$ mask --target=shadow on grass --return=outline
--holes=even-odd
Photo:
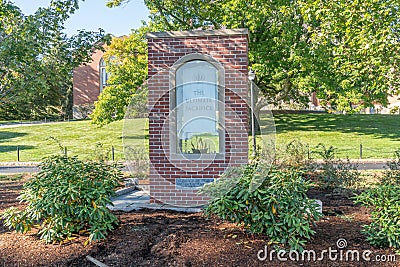
[[[281,133],[297,131],[322,131],[331,132],[356,133],[363,135],[371,135],[377,138],[389,138],[395,140],[400,140],[400,115],[388,115],[376,114],[372,115],[364,114],[344,115],[326,114],[280,114],[274,116],[276,128],[278,133]]]
[[[10,139],[11,139],[24,136],[28,134],[26,133],[13,132],[5,131],[0,131],[0,143],[5,142]]]
[[[15,151],[16,153],[18,146],[20,150],[21,151],[25,150],[34,149],[35,147],[36,146],[26,145],[2,145],[2,143],[7,144],[7,141],[11,139],[21,137],[27,135],[27,133],[12,132],[6,131],[1,131],[0,134],[0,153],[3,152],[10,152]]]
[[[3,152],[8,152],[17,151],[17,147],[19,147],[20,151],[32,149],[36,148],[34,147],[36,146],[24,145],[19,146],[15,145],[0,145],[0,153]]]

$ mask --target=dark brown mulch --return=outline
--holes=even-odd
[[[225,223],[215,218],[207,219],[200,214],[190,214],[168,211],[160,211],[145,210],[138,212],[127,213],[119,212],[114,213],[120,218],[120,225],[109,236],[106,240],[84,247],[85,237],[80,237],[68,244],[60,245],[45,244],[36,237],[33,232],[26,235],[20,234],[7,230],[0,221],[0,266],[96,266],[85,258],[88,255],[110,266],[400,266],[400,256],[397,256],[397,262],[387,262],[345,261],[344,257],[335,261],[330,261],[327,254],[323,261],[293,261],[289,259],[285,261],[279,261],[275,252],[272,261],[268,258],[262,262],[257,258],[257,254],[260,250],[264,250],[269,241],[266,237],[249,235],[242,229],[231,224]],[[344,249],[349,249],[362,251],[367,250],[373,251],[370,258],[375,259],[375,255],[394,255],[394,251],[390,249],[380,249],[371,247],[360,232],[362,225],[369,222],[369,211],[352,203],[348,198],[333,194],[329,191],[310,191],[310,196],[323,200],[325,217],[317,223],[315,236],[307,245],[306,250],[315,250],[318,256],[325,249],[337,249],[336,243],[339,238],[346,239],[348,246]],[[21,207],[16,198],[23,182],[2,181],[0,185],[0,211],[13,205]],[[267,247],[269,253],[273,248]]]

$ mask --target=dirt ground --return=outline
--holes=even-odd
[[[322,260],[304,259],[299,254],[299,261],[296,254],[280,255],[285,260],[279,260],[276,252],[271,254],[273,248],[267,246],[269,240],[263,236],[252,236],[239,227],[221,221],[215,218],[207,219],[199,213],[190,214],[168,211],[158,211],[146,210],[128,213],[116,212],[121,224],[103,241],[84,246],[85,237],[79,237],[70,243],[62,245],[46,244],[37,238],[34,231],[24,235],[6,229],[0,219],[0,267],[7,266],[97,266],[85,258],[88,255],[109,266],[400,266],[400,256],[390,249],[379,249],[370,246],[360,232],[363,224],[368,223],[369,215],[367,210],[354,204],[347,198],[333,194],[332,192],[312,190],[310,196],[322,200],[325,218],[317,223],[315,237],[307,243],[306,250],[316,252],[316,259],[323,258]],[[16,199],[23,182],[19,181],[0,181],[0,212],[11,206],[22,207]],[[348,252],[357,250],[360,259],[354,258]],[[367,261],[361,256],[370,250],[372,254],[366,254],[371,260]],[[344,239],[341,244],[337,244],[338,239]],[[330,249],[332,254],[322,252]],[[338,248],[346,242],[348,246]]]

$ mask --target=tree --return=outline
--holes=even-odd
[[[389,94],[398,94],[399,61],[400,49],[400,24],[399,5],[398,1],[387,0],[381,1],[325,1],[320,0],[311,2],[305,2],[301,7],[306,26],[310,36],[310,45],[312,50],[325,65],[325,73],[320,73],[318,96],[329,104],[340,110],[350,111],[359,103],[358,109],[366,106],[370,106],[375,102],[379,102],[385,105]]]
[[[5,60],[3,59],[7,59],[3,56],[5,45],[4,45],[8,37],[17,25],[17,21],[20,19],[21,15],[18,8],[14,6],[7,2],[3,2],[3,0],[1,0],[0,5],[0,44],[2,44],[0,47],[0,59]],[[5,84],[7,80],[5,78],[8,73],[6,65],[1,61],[0,70],[0,100],[9,92],[6,90],[7,86]]]
[[[78,1],[52,1],[48,8],[40,8],[32,15],[26,16],[10,1],[2,0],[0,7],[0,18],[1,22],[0,31],[0,77],[1,81],[0,88],[0,117],[6,119],[31,119],[62,115],[69,116],[72,109],[71,103],[72,89],[72,70],[81,64],[89,61],[93,47],[106,37],[103,32],[89,32],[81,31],[77,34],[69,38],[63,33],[65,22],[78,7]]]
[[[106,64],[107,71],[110,75],[106,86],[99,97],[99,99],[95,104],[95,109],[92,115],[93,123],[101,126],[116,120],[123,119],[127,107],[133,100],[137,112],[142,113],[146,109],[147,95],[147,89],[141,86],[147,78],[147,44],[145,35],[148,31],[148,27],[144,26],[139,29],[133,31],[129,36],[117,37],[113,38],[109,47],[107,47],[104,57]]]
[[[250,66],[257,71],[256,83],[260,88],[267,102],[277,104],[290,101],[305,103],[310,93],[316,91],[327,108],[348,111],[358,110],[375,102],[386,103],[387,95],[397,87],[395,77],[399,77],[399,20],[398,4],[395,0],[335,1],[284,0],[276,1],[254,0],[226,0],[212,1],[196,0],[192,1],[176,0],[144,0],[150,11],[152,23],[160,30],[188,30],[202,28],[215,29],[244,27],[250,30],[249,55]],[[129,2],[129,0],[110,0],[108,6],[114,6]]]
[[[306,102],[308,94],[312,89],[310,76],[311,71],[305,67],[313,65],[309,63],[310,55],[307,46],[307,40],[302,27],[302,20],[297,6],[293,5],[291,1],[262,1],[226,0],[214,2],[199,0],[189,2],[181,0],[176,1],[168,0],[158,0],[154,1],[144,1],[150,10],[152,23],[160,30],[191,30],[200,28],[207,29],[234,28],[248,28],[250,32],[249,56],[251,67],[256,70],[257,74],[256,82],[264,94],[265,102],[278,104],[284,101],[294,100],[300,102]],[[108,4],[114,6],[128,1],[112,1]]]

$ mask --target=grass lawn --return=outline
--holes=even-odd
[[[276,139],[277,145],[285,144],[295,139],[301,142],[308,143],[311,149],[320,143],[322,143],[327,146],[333,146],[338,148],[337,155],[339,157],[359,158],[360,143],[363,147],[363,158],[391,158],[395,149],[400,149],[400,115],[364,115],[366,114],[352,115],[316,114],[283,114],[274,116],[277,134]]]
[[[311,149],[320,143],[338,148],[338,157],[359,158],[359,145],[363,144],[363,158],[390,158],[396,148],[400,148],[400,115],[344,115],[322,114],[284,114],[274,116],[277,134],[276,139],[277,146],[282,146],[294,140],[309,144]],[[17,155],[16,148],[20,147],[20,161],[40,161],[44,156],[60,153],[60,149],[56,141],[48,138],[51,136],[58,140],[62,146],[67,147],[68,155],[77,155],[83,159],[96,158],[99,153],[106,152],[110,157],[111,146],[115,147],[115,160],[124,159],[122,139],[123,133],[123,122],[114,122],[102,128],[98,128],[90,124],[90,121],[74,121],[25,126],[18,126],[7,128],[0,128],[0,161],[17,161]],[[145,136],[145,119],[135,119],[130,121],[125,128],[126,144],[144,150]],[[99,148],[98,143],[102,143],[102,148]]]
[[[101,153],[107,153],[110,157],[112,145],[115,149],[115,160],[124,159],[122,137],[123,122],[121,121],[112,123],[102,128],[99,128],[91,124],[90,121],[74,121],[72,122],[61,122],[39,125],[19,126],[7,128],[0,128],[0,161],[17,161],[17,146],[20,146],[20,161],[39,161],[44,157],[54,154],[60,153],[60,148],[57,142],[52,137],[58,140],[62,146],[66,147],[68,155],[76,155],[82,159],[96,158]],[[130,135],[136,138],[130,138],[129,145],[136,142],[143,146],[144,132],[143,126],[144,120],[140,119],[131,121],[129,129]]]

